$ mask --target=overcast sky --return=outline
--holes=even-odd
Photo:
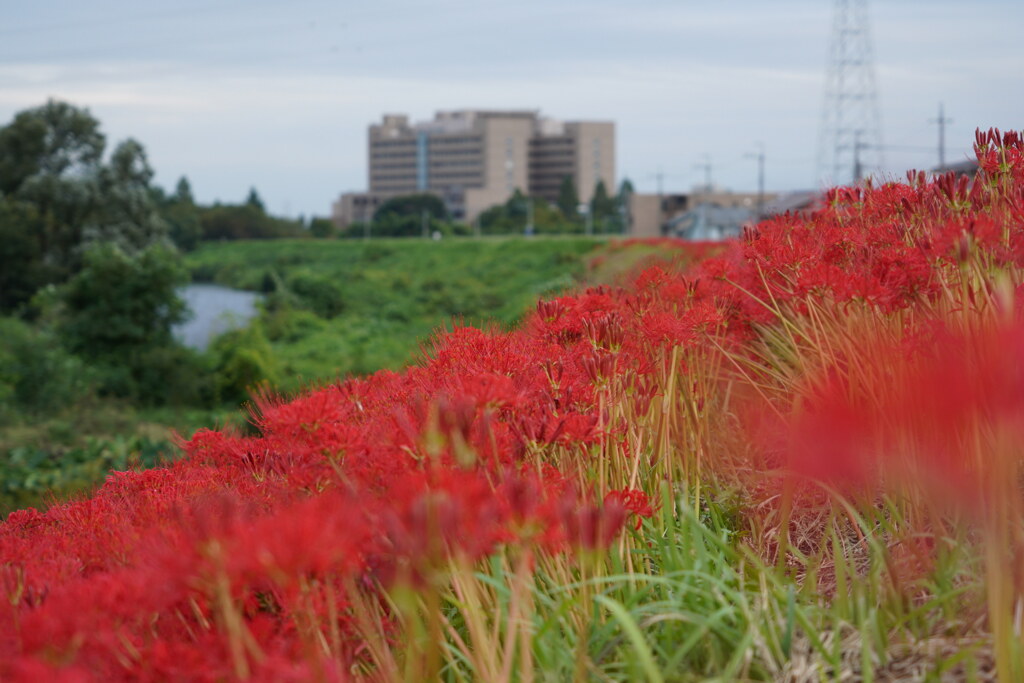
[[[828,0],[628,0],[522,0],[492,3],[487,0],[247,1],[7,0],[0,30],[0,123],[52,96],[89,109],[101,122],[111,144],[130,135],[144,144],[160,184],[168,188],[186,174],[199,201],[241,201],[254,185],[272,212],[325,216],[340,192],[366,189],[366,127],[384,112],[408,113],[416,120],[431,118],[436,110],[466,108],[528,108],[556,118],[610,120],[617,124],[618,178],[629,177],[639,189],[654,191],[661,170],[666,191],[688,189],[705,178],[698,165],[710,158],[713,182],[741,192],[756,188],[756,163],[746,156],[763,140],[769,191],[813,187],[832,5]],[[869,4],[887,172],[935,166],[938,128],[931,123],[941,100],[953,121],[947,128],[947,160],[967,159],[975,127],[1024,128],[1024,3],[1019,0],[877,0]]]

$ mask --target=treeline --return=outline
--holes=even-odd
[[[238,204],[227,204],[199,205],[194,200],[188,180],[183,177],[178,182],[174,192],[166,195],[158,186],[152,189],[161,215],[168,224],[169,236],[176,246],[185,251],[192,251],[203,241],[214,241],[248,239],[269,239],[305,237],[312,235],[304,221],[275,217],[267,212],[263,202],[255,188],[251,189],[246,200]]]
[[[558,201],[554,204],[542,198],[529,196],[517,188],[505,203],[496,205],[483,212],[472,225],[454,220],[441,199],[435,195],[426,193],[405,195],[392,198],[379,205],[370,223],[356,222],[338,230],[328,221],[316,218],[310,229],[318,237],[335,236],[345,238],[488,235],[533,234],[623,234],[628,231],[628,206],[633,187],[629,180],[624,180],[615,196],[610,195],[603,181],[597,181],[591,201],[580,203],[572,177],[563,178]]]

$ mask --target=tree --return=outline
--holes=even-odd
[[[311,235],[317,238],[329,238],[334,236],[336,231],[336,226],[331,220],[324,218],[317,217],[310,220],[309,229]]]
[[[98,185],[99,195],[102,200],[97,206],[90,223],[83,229],[83,241],[86,245],[98,242],[117,244],[125,253],[133,255],[167,238],[168,225],[161,216],[151,188],[153,173],[141,144],[132,139],[126,139],[116,147],[108,164],[100,169]]]
[[[627,178],[621,182],[616,198],[616,202],[618,207],[619,219],[619,231],[623,233],[627,233],[631,231],[632,221],[631,206],[632,196],[635,191],[631,181]]]
[[[3,231],[11,238],[10,215],[28,210],[34,216],[29,234],[35,245],[30,249],[24,244],[24,231],[12,250],[35,260],[31,268],[39,277],[33,280],[35,286],[64,281],[81,269],[83,254],[91,242],[117,242],[126,252],[137,252],[166,239],[167,225],[160,217],[152,183],[153,174],[141,144],[130,139],[118,144],[106,165],[102,161],[106,142],[97,121],[89,112],[66,103],[51,100],[43,106],[19,112],[9,124],[0,129],[0,203],[5,204],[8,224]],[[13,258],[9,251],[3,258],[5,265]]]
[[[35,291],[49,280],[49,274],[42,261],[38,233],[43,228],[38,214],[31,204],[14,200],[0,201],[0,312],[11,312],[30,299]]]
[[[566,175],[563,179],[560,188],[557,203],[558,207],[566,219],[575,219],[578,215],[579,198],[577,192],[572,176]]]
[[[39,256],[57,277],[64,276],[74,271],[80,256],[81,233],[92,217],[99,200],[96,187],[105,143],[98,121],[85,110],[66,103],[50,100],[44,106],[19,112],[10,124],[0,130],[0,194],[7,200],[26,201],[34,207],[41,221],[36,236],[39,247]]]
[[[376,211],[373,218],[374,222],[393,217],[414,217],[419,219],[423,211],[427,212],[430,218],[441,220],[446,220],[448,216],[447,210],[442,200],[435,195],[427,193],[420,193],[416,194],[404,195],[391,198],[380,205]]]
[[[125,363],[135,353],[145,348],[172,345],[171,326],[185,319],[187,309],[176,291],[190,280],[177,252],[165,246],[152,245],[133,257],[114,243],[96,244],[85,253],[84,268],[61,289],[61,299],[65,307],[61,328],[65,342],[71,351],[89,358],[112,359]]]
[[[375,236],[412,236],[421,235],[423,231],[423,219],[425,213],[428,222],[427,230],[432,232],[436,229],[441,229],[448,218],[447,210],[442,200],[434,194],[420,193],[394,197],[381,204],[373,216],[372,231]]]
[[[175,192],[172,198],[176,202],[195,205],[195,203],[190,184],[186,176],[182,176],[178,181],[176,185]]]
[[[590,203],[590,208],[595,224],[601,225],[607,219],[616,215],[616,202],[608,193],[603,180],[599,180],[595,186],[594,193]]]
[[[197,247],[203,232],[198,209],[195,204],[190,185],[187,179],[183,176],[177,183],[175,193],[161,202],[161,215],[168,225],[170,238],[178,248],[184,251],[191,251]]]
[[[580,232],[582,228],[581,224],[568,221],[557,207],[540,198],[530,198],[517,189],[505,203],[494,206],[481,213],[478,219],[482,232],[493,235],[522,233],[527,219],[527,205],[532,202],[533,226],[536,234],[551,234]]]
[[[246,206],[251,207],[262,213],[266,213],[265,205],[255,187],[251,187],[245,203]]]
[[[199,210],[199,217],[202,229],[202,238],[206,240],[266,239],[286,237],[299,237],[307,234],[302,225],[296,222],[273,217],[253,205],[247,203],[239,205],[215,205],[211,207],[205,207]]]
[[[80,109],[63,102],[49,100],[45,105],[18,113],[9,125],[0,130],[0,191],[5,195],[16,195],[40,179],[68,179],[89,175],[98,168],[105,146],[105,138],[99,129],[99,122],[85,109]]]

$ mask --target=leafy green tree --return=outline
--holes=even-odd
[[[419,219],[423,211],[427,212],[430,218],[444,220],[448,218],[447,210],[442,200],[435,195],[427,193],[420,193],[394,197],[386,201],[379,206],[374,215],[373,220],[378,221],[394,216],[403,217],[414,217]]]
[[[623,199],[628,197],[635,193],[635,189],[633,183],[629,178],[625,178],[621,183],[618,192],[618,198]]]
[[[603,180],[599,180],[595,186],[594,193],[590,203],[590,208],[596,225],[603,225],[609,218],[614,217],[617,213],[617,207],[614,199],[609,194]]]
[[[186,177],[182,176],[177,182],[174,194],[171,198],[176,202],[195,205],[195,202],[190,183]]]
[[[621,183],[615,200],[617,204],[619,217],[619,232],[624,233],[629,232],[632,220],[630,207],[632,196],[635,192],[634,186],[630,179],[626,178]]]
[[[175,291],[189,281],[188,273],[177,252],[166,246],[154,245],[132,257],[115,243],[96,244],[85,253],[84,268],[62,288],[61,297],[64,307],[61,331],[66,344],[71,351],[89,358],[128,360],[133,354],[146,347],[172,345],[171,326],[186,318],[186,307]]]
[[[574,180],[568,175],[563,178],[559,191],[557,203],[558,207],[566,219],[572,220],[578,217],[578,213],[579,199]]]
[[[530,198],[517,189],[505,203],[490,208],[481,213],[478,220],[484,234],[522,234],[528,217],[528,204],[532,202],[534,233],[539,234],[552,234],[580,232],[583,228],[578,224],[567,220],[558,208],[539,198]]]
[[[311,236],[318,238],[329,238],[334,236],[336,232],[336,226],[330,219],[316,217],[310,221],[309,229]]]
[[[99,203],[97,184],[106,140],[99,129],[99,123],[89,112],[66,103],[50,100],[45,105],[18,113],[10,124],[0,129],[0,194],[7,200],[21,200],[34,206],[40,220],[37,236],[40,259],[57,274],[68,275],[77,265],[83,231],[93,217],[95,207]]]
[[[80,359],[68,353],[50,331],[38,329],[16,318],[0,317],[0,423],[5,416],[5,406],[15,408],[24,413],[36,415],[62,410],[87,394],[91,383],[91,375]]]
[[[89,225],[84,229],[83,240],[86,244],[97,242],[117,244],[126,254],[135,254],[167,238],[168,224],[162,217],[154,200],[151,184],[154,173],[149,165],[142,145],[133,139],[128,139],[118,144],[111,156],[109,163],[100,169],[98,186],[100,201]]]
[[[253,208],[257,210],[261,213],[266,213],[265,205],[262,199],[258,193],[255,187],[251,187],[245,203],[245,205]]]
[[[32,204],[15,200],[2,200],[0,204],[0,312],[11,312],[30,299],[35,291],[51,278],[42,260],[38,233],[42,228],[42,221]]]
[[[256,207],[247,203],[239,205],[224,205],[218,204],[211,207],[204,207],[199,210],[199,217],[202,230],[202,239],[209,240],[264,239],[288,237],[301,237],[308,234],[300,223],[273,217]]]
[[[447,210],[442,200],[434,194],[420,193],[394,197],[381,204],[375,212],[372,223],[372,232],[374,236],[391,237],[422,235],[424,214],[426,214],[428,232],[439,231],[446,232]]]
[[[176,246],[183,251],[192,251],[197,247],[203,233],[199,211],[194,201],[190,185],[186,177],[181,177],[178,182],[174,194],[164,199],[161,203],[161,214],[169,229],[169,236]]]
[[[231,331],[217,338],[210,351],[214,359],[214,382],[218,402],[227,402],[240,403],[246,400],[255,388],[262,384],[272,385],[277,383],[279,376],[271,347],[260,324],[256,323],[241,329]]]

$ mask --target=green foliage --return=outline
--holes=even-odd
[[[98,485],[111,470],[122,471],[133,468],[151,468],[176,457],[176,450],[170,442],[141,436],[88,439],[86,445],[71,448],[24,446],[16,447],[0,455],[0,514],[31,506],[41,506],[48,499],[60,499],[76,493],[84,493]]]
[[[578,217],[579,197],[573,177],[567,175],[562,180],[559,191],[557,205],[563,216],[568,220],[572,220]]]
[[[144,406],[158,406],[163,405],[201,407],[212,407],[218,404],[216,380],[209,370],[209,360],[202,354],[176,344],[165,344],[140,349],[131,355],[129,383],[117,395],[133,397],[136,402]]]
[[[170,238],[181,251],[191,251],[197,247],[203,233],[200,217],[199,210],[194,201],[189,183],[183,176],[178,182],[175,193],[160,202],[160,210],[162,218],[168,225]]]
[[[116,147],[108,165],[100,169],[98,177],[98,192],[102,200],[90,222],[84,229],[83,241],[86,246],[91,243],[115,244],[127,254],[135,254],[163,241],[168,231],[168,225],[160,215],[150,187],[153,174],[141,144],[129,138]]]
[[[119,356],[147,347],[171,344],[171,325],[184,319],[185,307],[175,290],[188,282],[188,276],[176,252],[161,246],[150,247],[133,259],[116,245],[104,244],[92,248],[86,253],[84,269],[65,286],[62,297],[66,309],[61,331],[66,344],[74,352],[93,358]]]
[[[287,290],[294,295],[297,305],[310,310],[322,318],[332,318],[343,312],[345,308],[345,303],[341,283],[326,275],[316,273],[308,269],[302,269],[289,274],[286,283]]]
[[[18,113],[10,124],[0,130],[0,193],[4,201],[19,200],[33,206],[41,221],[35,232],[39,257],[52,266],[59,276],[73,271],[77,261],[76,251],[82,240],[83,232],[92,219],[98,192],[97,184],[105,142],[97,121],[88,112],[65,103],[51,100],[43,106]]]
[[[590,209],[595,221],[599,222],[604,219],[613,216],[617,213],[617,204],[614,198],[609,195],[603,180],[599,180],[595,186],[594,194],[590,203]]]
[[[335,224],[329,219],[316,217],[311,220],[309,226],[310,233],[313,237],[323,239],[335,236],[336,230]]]
[[[482,233],[486,235],[501,235],[524,234],[530,219],[530,204],[532,204],[532,218],[533,234],[556,234],[581,233],[583,229],[581,223],[571,221],[566,219],[558,208],[551,205],[546,200],[525,196],[518,190],[503,204],[492,207],[481,214],[478,219]]]
[[[171,326],[185,318],[185,304],[177,295],[177,288],[187,283],[188,277],[177,252],[162,246],[150,247],[133,258],[113,244],[101,244],[87,251],[84,268],[58,292],[63,307],[58,314],[58,328],[64,345],[72,352],[89,361],[98,373],[101,394],[129,398],[147,405],[173,404],[207,405],[214,395],[201,359],[194,353],[178,346],[171,336]]]
[[[202,208],[198,211],[202,230],[202,239],[207,241],[249,239],[270,239],[305,236],[305,231],[299,222],[276,218],[267,214],[262,207],[251,202],[240,205],[217,205]]]
[[[451,234],[451,229],[447,222],[448,216],[444,203],[436,195],[425,193],[397,196],[384,202],[375,212],[372,223],[372,234],[377,237],[403,237],[431,235],[436,231],[442,234]]]
[[[281,389],[289,392],[307,383],[403,366],[416,359],[419,347],[427,343],[434,330],[455,320],[478,325],[513,325],[535,302],[540,293],[553,294],[575,285],[584,272],[582,256],[592,250],[599,242],[580,238],[488,239],[430,241],[414,240],[242,242],[204,245],[185,258],[192,271],[218,283],[253,291],[268,291],[260,325],[278,362]]]
[[[448,213],[442,200],[434,194],[421,193],[400,196],[389,199],[380,205],[376,211],[373,218],[374,223],[380,222],[395,218],[414,218],[418,220],[425,211],[430,218],[442,221],[448,219]]]
[[[18,113],[10,124],[0,129],[0,233],[12,241],[0,256],[5,273],[10,269],[14,294],[5,295],[0,305],[5,311],[26,300],[31,288],[62,281],[79,271],[83,252],[92,241],[115,241],[127,252],[139,251],[164,239],[167,227],[156,210],[150,185],[153,176],[140,143],[128,139],[117,146],[107,164],[102,161],[106,142],[96,119],[86,110],[52,100],[43,106]],[[20,267],[12,265],[19,259],[24,259]]]
[[[247,400],[255,388],[265,384],[272,386],[278,384],[279,378],[271,347],[262,329],[261,325],[257,323],[241,329],[231,331],[219,337],[215,340],[210,352],[214,359],[215,389],[218,402],[229,402],[237,405]]]
[[[261,213],[266,213],[264,202],[258,193],[255,187],[251,187],[244,205],[254,209]]]
[[[18,113],[9,125],[0,130],[0,190],[4,195],[31,194],[33,189],[52,180],[64,181],[90,174],[98,168],[105,145],[105,138],[99,129],[99,124],[86,109],[80,109],[63,102],[49,100],[45,105]]]
[[[61,410],[89,394],[91,374],[80,360],[64,351],[57,339],[47,332],[38,330],[19,320],[11,318],[0,318],[0,422],[12,420],[20,411],[33,416]]]
[[[37,236],[42,229],[42,222],[36,209],[30,203],[14,200],[0,201],[0,313],[13,311],[30,299],[36,290],[52,278],[49,268],[43,263],[40,242]]]

